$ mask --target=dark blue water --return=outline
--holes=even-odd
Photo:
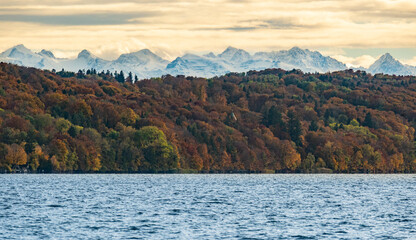
[[[0,239],[416,239],[416,175],[0,175]]]

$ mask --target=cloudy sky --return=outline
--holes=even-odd
[[[416,0],[285,0],[263,1],[239,0],[170,0],[128,0],[124,1],[100,0],[0,0],[0,52],[17,44],[23,44],[27,47],[35,50],[50,49],[59,57],[73,57],[82,49],[88,49],[96,55],[108,59],[115,59],[119,54],[147,48],[169,59],[187,52],[204,53],[211,51],[218,54],[228,46],[242,48],[250,52],[287,49],[295,46],[316,50],[350,64],[367,66],[383,53],[388,52],[405,63],[416,65]]]

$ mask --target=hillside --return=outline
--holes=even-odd
[[[401,77],[378,74],[373,76],[364,72],[343,71],[324,74],[305,74],[299,71],[288,71],[273,69],[237,74],[231,73],[224,76],[208,79],[169,75],[149,80],[119,83],[112,76],[105,74],[75,74],[67,72],[56,73],[1,63],[0,70],[0,172],[28,170],[32,172],[258,172],[315,172],[324,171],[345,172],[416,172],[415,132],[416,122],[416,77]]]

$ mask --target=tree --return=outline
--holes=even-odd
[[[144,160],[143,164],[141,165],[141,169],[147,171],[166,171],[175,169],[179,168],[179,156],[176,148],[172,145],[167,142],[165,135],[161,130],[156,127],[152,126],[146,126],[137,131],[135,135],[135,140],[143,152]]]
[[[283,122],[282,118],[282,114],[280,112],[277,108],[276,106],[272,106],[267,112],[266,116],[265,117],[264,121],[267,127],[268,126],[274,125],[276,124],[280,124],[280,126]]]
[[[6,162],[12,166],[18,166],[25,165],[27,162],[27,155],[24,149],[24,148],[17,144],[12,144],[11,146],[7,146],[7,155],[5,156]]]
[[[319,128],[317,121],[313,120],[310,125],[309,127],[309,131],[317,131]]]
[[[54,158],[52,162],[55,171],[60,171],[58,172],[64,171],[73,170],[69,163],[68,162],[69,151],[67,147],[65,142],[59,139],[56,139],[51,142],[50,151],[50,153]]]
[[[366,126],[370,128],[374,128],[374,124],[372,116],[373,115],[369,112],[368,112],[365,117],[364,121],[363,122],[363,126]]]
[[[292,141],[296,143],[296,145],[301,146],[302,144],[300,137],[302,134],[302,129],[300,121],[291,109],[288,113],[289,120],[288,125],[288,131]]]
[[[46,157],[43,152],[40,146],[36,146],[34,150],[29,156],[28,164],[31,171],[35,172],[38,168],[40,165],[40,161],[44,158]]]
[[[293,171],[301,164],[301,158],[299,153],[297,153],[293,146],[287,141],[284,141],[283,145],[282,143],[282,149],[283,167],[288,170]]]
[[[394,172],[402,172],[404,169],[404,163],[403,154],[401,153],[396,153],[390,157],[390,161],[391,167]]]
[[[133,83],[133,79],[132,72],[130,72],[129,71],[128,76],[125,81],[129,83]]]
[[[116,80],[121,83],[124,83],[125,81],[125,79],[123,71],[119,71],[121,72],[116,76]]]
[[[361,170],[362,169],[362,165],[363,155],[361,151],[362,150],[357,149],[352,158],[352,162],[351,160],[349,168],[352,172],[357,172]]]
[[[70,129],[71,125],[71,124],[68,120],[61,118],[59,118],[56,122],[56,126],[57,130],[61,133],[65,133],[66,132]]]
[[[326,166],[325,161],[321,158],[320,157],[316,160],[315,167],[318,168],[325,168]]]
[[[85,78],[85,76],[84,72],[80,69],[77,74],[77,78],[83,78],[81,79]]]
[[[315,164],[315,156],[313,154],[309,153],[308,154],[306,158],[302,160],[301,166],[304,171],[309,171],[313,169]]]
[[[136,120],[138,117],[134,111],[130,108],[125,108],[121,113],[121,121],[124,125],[129,126],[133,126],[136,122]]]

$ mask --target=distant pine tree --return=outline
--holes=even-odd
[[[121,72],[117,75],[116,80],[121,83],[124,83],[125,81],[125,79],[123,71],[119,71]]]
[[[132,83],[133,83],[133,77],[131,72],[129,72],[128,76],[125,81],[125,82]]]

